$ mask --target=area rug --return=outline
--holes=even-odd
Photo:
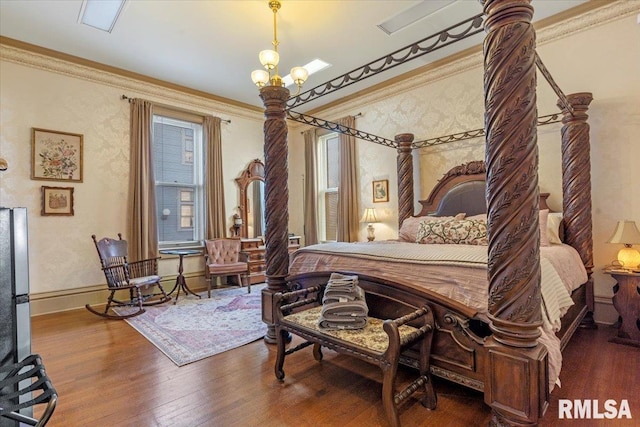
[[[261,291],[265,284],[252,286],[249,295],[246,287],[214,290],[209,300],[206,292],[201,293],[202,298],[198,299],[194,296],[185,296],[181,294],[175,306],[172,301],[158,306],[147,306],[144,314],[125,320],[174,362],[179,367],[246,344],[261,338],[267,333],[267,325],[261,321]]]

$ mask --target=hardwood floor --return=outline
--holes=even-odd
[[[384,426],[384,418],[380,400],[381,373],[378,367],[327,350],[322,363],[315,362],[310,351],[298,352],[288,357],[284,365],[286,376],[284,383],[276,381],[273,371],[276,349],[262,340],[179,368],[124,321],[104,321],[83,309],[32,318],[32,351],[40,354],[59,396],[58,406],[48,426],[74,427],[79,426],[169,426],[173,427],[222,426]],[[578,330],[566,350],[562,375],[562,388],[554,390],[548,410],[540,426],[617,426],[636,425],[640,415],[640,388],[638,380],[640,369],[640,349],[607,342],[616,333],[612,327],[600,326],[599,330]],[[438,396],[438,408],[431,412],[413,399],[401,408],[400,418],[403,426],[485,426],[490,418],[490,408],[483,403],[482,394],[436,378],[434,382]],[[628,399],[633,420],[558,420],[558,398],[569,399],[615,399],[619,405],[622,399]]]

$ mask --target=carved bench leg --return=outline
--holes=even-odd
[[[289,335],[287,331],[276,326],[276,335],[277,353],[275,367],[275,374],[276,378],[280,381],[284,381],[285,374],[283,370],[283,366],[285,357],[285,344]]]
[[[389,425],[393,427],[400,427],[400,422],[397,407],[394,400],[395,398],[395,381],[397,370],[398,362],[396,359],[395,363],[392,361],[388,361],[381,365],[383,373],[383,385],[382,396],[383,406]]]
[[[321,361],[323,358],[322,350],[322,346],[320,344],[316,343],[315,343],[313,347],[313,355],[316,361]]]
[[[433,312],[430,310],[425,319],[425,324],[431,328],[426,335],[421,341],[420,348],[420,376],[425,379],[424,388],[425,394],[422,400],[421,404],[425,407],[431,410],[435,409],[437,405],[437,396],[433,386],[432,378],[430,372],[430,357],[432,344],[434,333],[434,323]]]

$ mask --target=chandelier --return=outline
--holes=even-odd
[[[264,50],[259,53],[259,59],[262,65],[266,69],[259,69],[252,72],[251,75],[252,81],[260,88],[267,85],[283,87],[283,80],[278,74],[278,66],[279,60],[278,47],[279,43],[277,39],[276,22],[277,13],[281,6],[280,0],[271,0],[268,5],[273,12],[273,25],[274,29],[273,42],[273,50]],[[293,81],[297,86],[299,92],[301,87],[308,77],[308,71],[303,67],[295,67],[291,69],[290,74]]]

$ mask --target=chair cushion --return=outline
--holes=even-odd
[[[149,276],[139,277],[130,279],[130,284],[134,284],[140,286],[148,285],[156,283],[160,281],[161,277],[157,275],[151,275]]]
[[[212,263],[208,264],[209,272],[212,274],[219,274],[217,275],[225,274],[229,274],[246,273],[248,264],[243,262],[234,262],[232,263],[223,263],[225,264]]]
[[[133,286],[145,286],[154,285],[160,282],[161,277],[157,275],[149,275],[151,276],[146,276],[135,278],[130,278],[129,283],[122,281],[118,281],[115,285],[116,288],[125,288]]]

